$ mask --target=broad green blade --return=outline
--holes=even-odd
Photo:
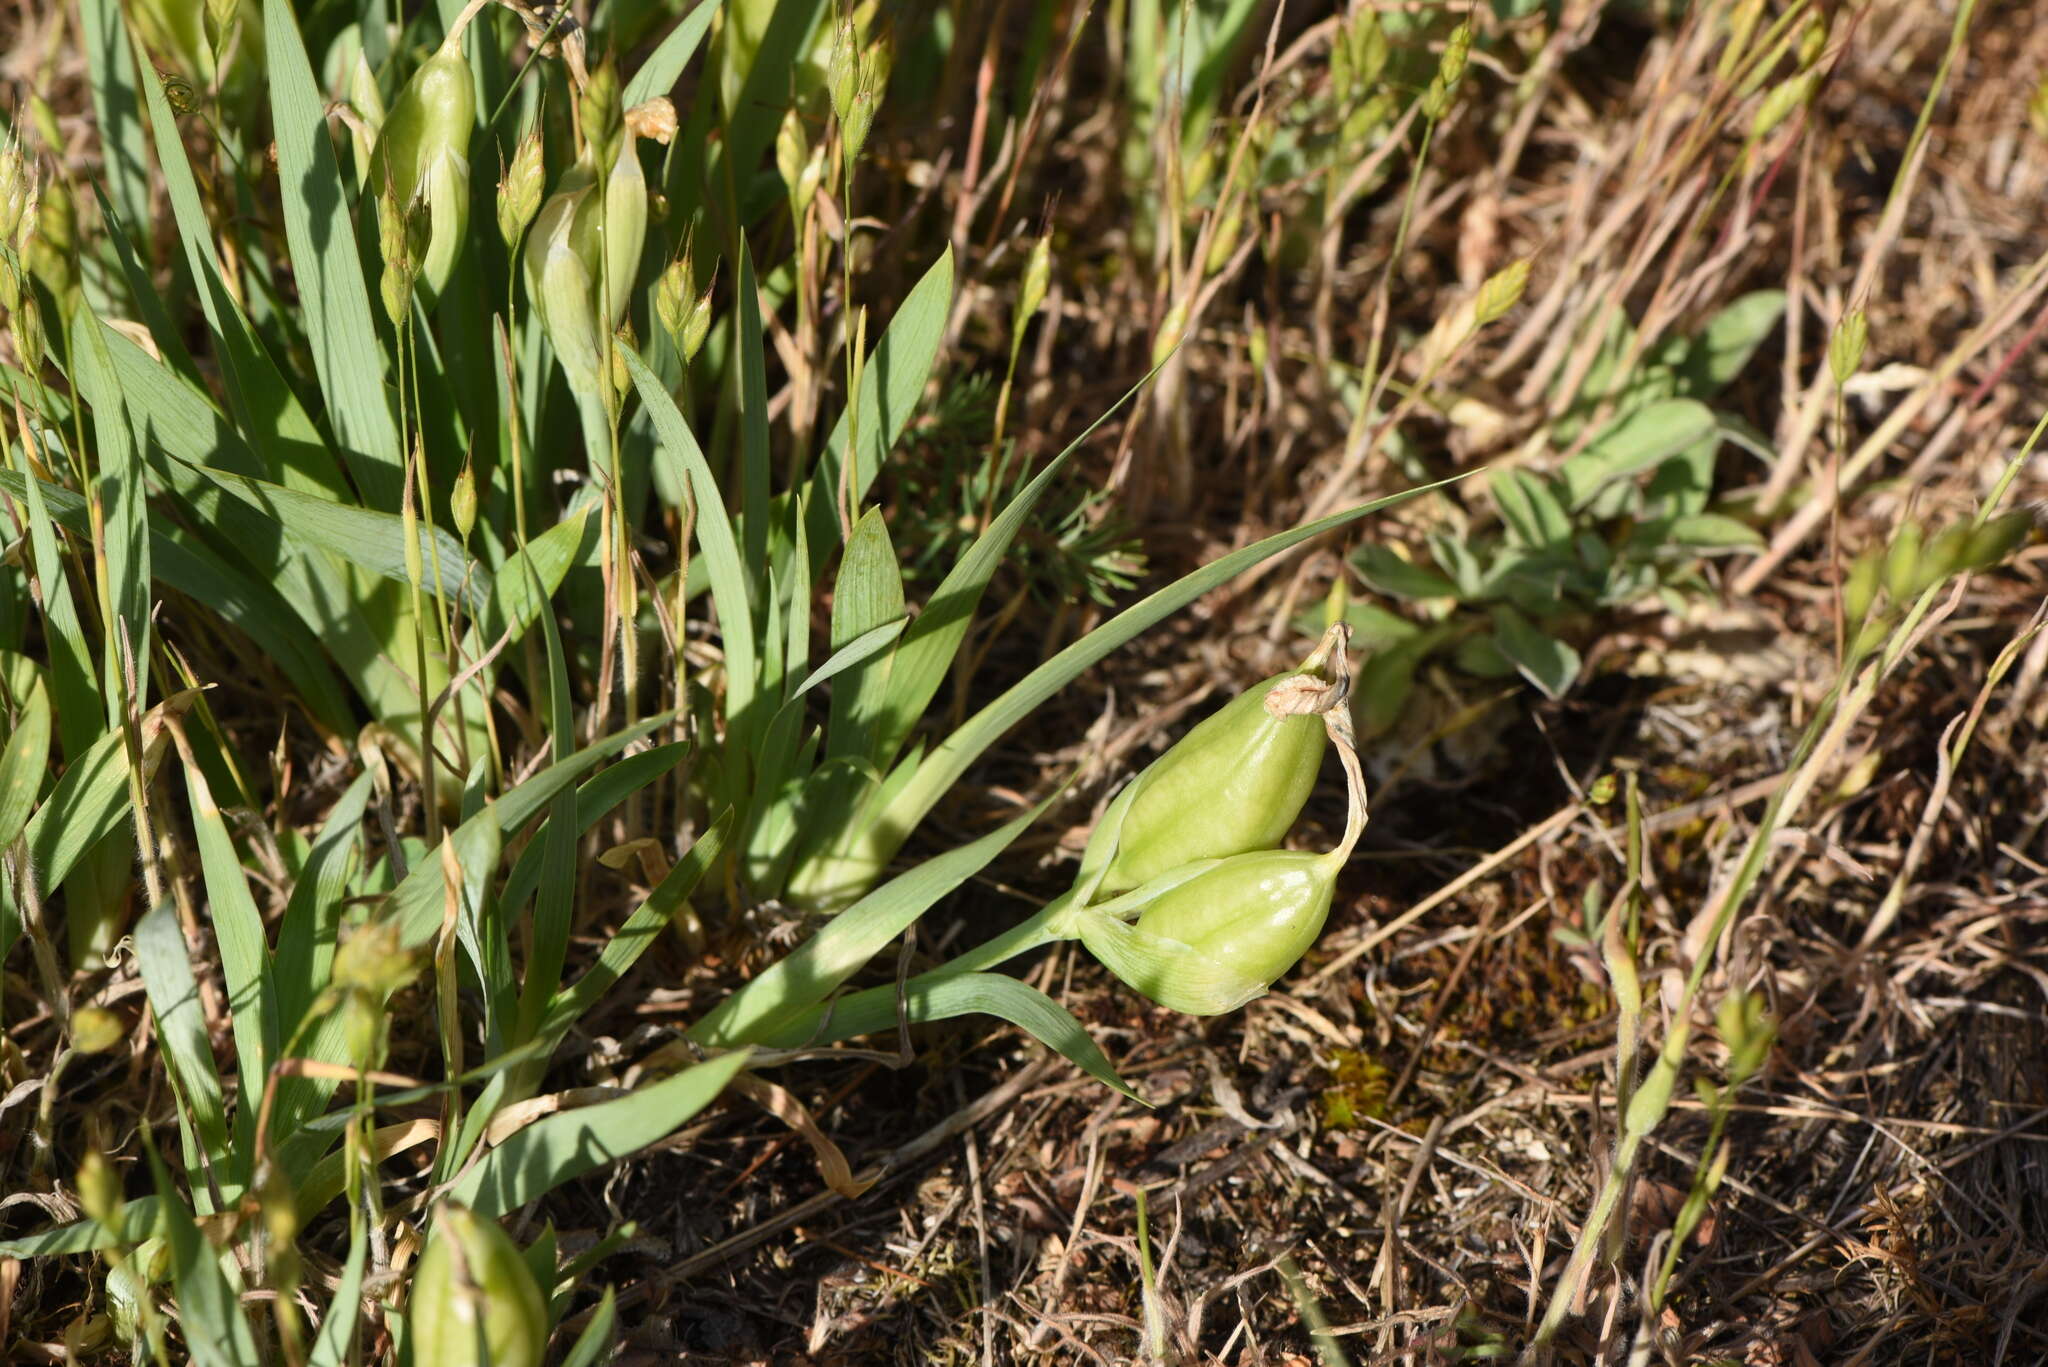
[[[177,1322],[190,1362],[196,1367],[252,1367],[262,1361],[238,1292],[225,1275],[220,1251],[208,1240],[172,1187],[169,1174],[153,1147],[148,1152],[159,1190],[160,1231],[171,1249],[171,1276],[177,1299]]]
[[[326,104],[313,73],[289,0],[264,0],[265,36],[278,172],[287,239],[310,347],[333,429],[365,501],[373,509],[397,511],[403,479],[403,453],[384,385],[385,367],[348,211],[346,191],[327,131]]]
[[[228,1167],[227,1131],[221,1082],[211,1049],[182,927],[174,907],[164,902],[136,923],[133,939],[164,1062],[181,1107],[216,1174],[225,1179]],[[195,1172],[187,1176],[197,1182],[201,1176]]]
[[[633,349],[621,346],[618,353],[623,356],[658,436],[657,458],[676,463],[676,484],[687,480],[696,494],[698,509],[696,528],[724,646],[727,717],[743,716],[754,707],[758,684],[759,647],[756,642],[753,599],[735,531],[725,508],[724,496],[702,452],[666,387]]]
[[[102,153],[101,171],[121,220],[145,258],[149,256],[150,184],[138,93],[137,64],[118,0],[80,0],[78,10],[81,23],[79,40],[87,65],[97,134]]]
[[[197,764],[186,764],[185,773],[208,908],[228,992],[228,999],[242,1098],[261,1098],[280,1041],[275,985],[271,971],[271,955],[260,912],[248,886],[246,870],[205,777]],[[244,1155],[243,1143],[254,1141],[255,1107],[243,1105],[237,1113],[237,1157]],[[237,1180],[247,1181],[251,1171],[245,1166],[235,1173]]]
[[[28,821],[48,772],[52,722],[48,690],[38,675],[20,704],[13,728],[0,752],[0,849],[10,849]],[[6,943],[4,935],[0,935],[0,944]]]
[[[150,673],[150,563],[143,467],[129,415],[100,325],[83,303],[72,319],[73,357],[82,395],[92,411],[96,466],[91,495],[99,505],[106,570],[104,616],[110,647],[103,652],[103,690],[110,727],[119,727],[129,709],[139,712],[146,703]]]
[[[859,441],[852,470],[851,499],[856,508],[865,499],[887,456],[920,403],[942,343],[952,303],[954,262],[948,247],[904,299],[862,368],[858,407]],[[813,547],[826,548],[838,540],[839,479],[849,446],[848,414],[842,413],[813,472],[805,495],[807,528]]]
[[[992,861],[1045,809],[1043,803],[978,840],[935,857],[892,880],[828,922],[808,940],[730,996],[688,1032],[691,1039],[710,1047],[728,1047],[755,1042],[773,1033],[787,1019],[818,1003],[858,972],[931,907]]]
[[[1106,1085],[1139,1101],[1077,1019],[1050,997],[1016,978],[994,973],[971,973],[909,982],[903,991],[903,1021],[916,1026],[973,1014],[993,1016],[1021,1028]],[[894,984],[849,995],[832,1002],[822,1032],[809,1019],[760,1040],[763,1045],[794,1048],[818,1046],[897,1029],[897,991]]]

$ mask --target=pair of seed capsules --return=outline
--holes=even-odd
[[[1121,980],[1161,1005],[1194,1015],[1221,1015],[1244,1005],[1298,963],[1320,934],[1331,909],[1336,879],[1366,823],[1366,795],[1349,724],[1348,627],[1333,626],[1301,666],[1255,685],[1203,721],[1143,771],[1110,805],[1084,853],[1080,875],[1051,929],[1081,942]],[[1350,807],[1344,837],[1334,849],[1320,854],[1280,849],[1315,784],[1326,744],[1334,742],[1344,766]]]

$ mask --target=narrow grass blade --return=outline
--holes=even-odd
[[[720,8],[719,0],[699,0],[646,59],[625,85],[621,104],[629,108],[656,96],[664,96],[672,92],[683,70],[702,42]]]
[[[922,397],[938,355],[952,303],[954,260],[948,247],[903,300],[863,367],[858,405],[860,439],[852,470],[851,495],[856,507],[863,500]],[[840,471],[847,459],[849,440],[848,414],[842,414],[830,436],[805,493],[807,528],[813,547],[828,547],[840,537],[837,517]]]
[[[74,1221],[32,1234],[0,1241],[0,1258],[13,1258],[28,1261],[42,1258],[80,1255],[118,1246],[134,1247],[158,1232],[160,1201],[157,1196],[142,1196],[125,1202],[113,1229],[92,1219]]]
[[[669,926],[703,878],[723,856],[735,816],[728,808],[698,839],[606,944],[595,963],[572,985],[556,992],[536,1037],[550,1041],[560,1037],[633,967],[636,961]]]
[[[689,481],[698,502],[697,531],[724,645],[728,716],[743,716],[753,707],[758,686],[759,649],[756,642],[753,598],[736,535],[715,477],[675,402],[658,377],[632,348],[619,348],[658,435],[657,458],[675,463],[676,484]]]
[[[487,1153],[449,1187],[447,1198],[466,1204],[486,1218],[499,1217],[588,1172],[628,1156],[670,1134],[714,1100],[747,1061],[748,1053],[740,1051],[715,1058],[623,1098],[547,1117],[518,1131]]]
[[[363,1320],[361,1292],[368,1250],[360,1216],[351,1219],[351,1241],[342,1274],[307,1359],[307,1367],[341,1367],[350,1360],[350,1352],[358,1327]]]

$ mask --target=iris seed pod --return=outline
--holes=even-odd
[[[1201,863],[1199,872],[1170,886],[1150,900],[1135,923],[1127,923],[1104,911],[1081,912],[1079,934],[1086,948],[1124,982],[1158,1004],[1192,1015],[1216,1015],[1233,1011],[1264,992],[1299,961],[1320,935],[1332,905],[1336,876],[1349,854],[1349,844],[1325,855],[1266,849]]]
[[[539,1367],[547,1335],[546,1307],[542,1292],[516,1246],[496,1223],[452,1202],[438,1207],[431,1235],[414,1276],[411,1297],[414,1362],[446,1367]]]
[[[529,290],[572,389],[581,394],[601,396],[608,372],[609,337],[625,318],[645,241],[648,207],[646,184],[630,128],[599,194],[595,169],[588,153],[564,178],[562,188],[546,202],[527,239],[524,264]]]
[[[419,280],[431,297],[437,297],[448,279],[466,235],[469,200],[468,145],[476,118],[471,70],[461,50],[459,34],[452,34],[414,74],[394,102],[381,127],[371,161],[371,183],[388,182],[403,206],[424,202],[430,217],[428,241],[419,263]]]
[[[1198,859],[1223,857],[1276,846],[1295,822],[1315,782],[1326,740],[1324,723],[1312,710],[1290,706],[1290,699],[1324,684],[1319,670],[1330,649],[1329,637],[1302,667],[1255,685],[1199,724],[1135,779],[1115,831],[1106,817],[1097,836],[1115,842],[1099,890],[1112,895],[1145,884],[1166,871]]]

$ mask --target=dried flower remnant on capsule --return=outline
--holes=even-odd
[[[1302,674],[1282,678],[1265,696],[1267,705],[1315,719],[1335,743],[1344,768],[1349,802],[1345,834],[1335,849],[1319,854],[1268,848],[1193,860],[1156,876],[1128,895],[1067,912],[1068,930],[1125,983],[1161,1005],[1198,1016],[1230,1012],[1265,991],[1300,960],[1321,934],[1333,902],[1336,879],[1359,839],[1367,818],[1366,790],[1351,731],[1344,629],[1338,626],[1331,679]]]
[[[1327,734],[1319,714],[1332,704],[1338,685],[1323,672],[1341,661],[1342,627],[1332,628],[1300,667],[1257,684],[1201,722],[1141,773],[1103,822],[1096,839],[1113,842],[1113,854],[1091,841],[1091,852],[1102,871],[1100,891],[1112,894],[1129,890],[1192,860],[1227,856],[1276,846],[1295,822],[1316,780]],[[1084,879],[1091,863],[1084,858]]]
[[[520,1251],[497,1224],[456,1203],[444,1203],[435,1210],[433,1229],[414,1275],[409,1302],[414,1362],[442,1367],[540,1367],[547,1336],[547,1311],[542,1292]]]

